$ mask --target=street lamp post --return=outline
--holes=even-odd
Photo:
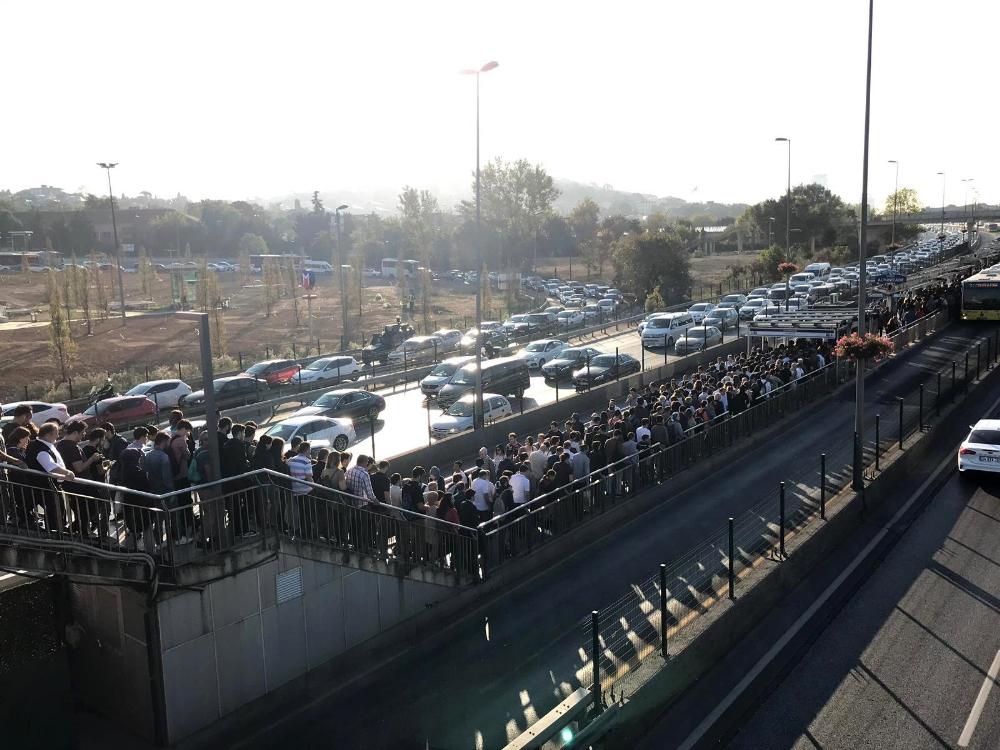
[[[891,240],[891,245],[895,247],[895,239],[896,223],[898,204],[898,184],[899,164],[898,160],[889,160],[888,163],[895,165],[895,177],[893,199],[893,216]]]
[[[106,162],[99,162],[98,166],[106,170],[109,189],[109,196],[111,204],[111,213],[113,228],[113,235],[115,246],[115,253],[117,277],[119,290],[119,298],[121,313],[122,326],[126,326],[126,317],[123,278],[121,264],[121,248],[118,240],[114,199],[110,174],[110,170],[116,167],[118,163]]]
[[[867,309],[866,290],[866,260],[868,217],[868,180],[872,46],[874,0],[869,0],[869,6],[865,103],[862,186],[859,248],[858,336],[864,337],[866,330],[866,313]],[[863,492],[864,488],[863,463],[864,427],[864,380],[865,374],[864,359],[859,359],[856,366],[855,403],[855,441],[852,465],[852,487],[859,492]]]
[[[773,225],[775,221],[775,217],[769,217],[768,222],[768,248],[773,244]]]
[[[480,340],[482,317],[482,288],[484,269],[481,229],[480,178],[480,75],[498,67],[497,61],[489,61],[478,69],[467,69],[460,72],[464,75],[476,75],[476,185],[475,190],[476,212],[477,289],[476,294],[476,326],[477,334],[475,383],[474,428],[478,429],[483,426],[482,377],[481,371],[482,359],[482,346]]]
[[[941,218],[941,222],[940,231],[943,235],[943,230],[945,219],[945,201],[946,179],[946,175],[944,171],[936,173],[942,177],[942,197]]]
[[[341,240],[341,219],[340,212],[348,208],[348,204],[342,204],[335,209],[336,238],[339,274],[339,281],[342,311],[341,351],[345,351],[347,347],[348,316],[347,309],[346,290],[344,273],[343,254]]]
[[[787,159],[787,183],[786,206],[786,240],[785,247],[787,256],[790,251],[790,215],[791,193],[791,158],[790,154],[791,144],[791,139],[784,137],[776,137],[775,142],[786,142],[788,154]]]
[[[205,397],[205,428],[208,433],[207,445],[213,480],[221,479],[218,433],[218,414],[215,399],[213,362],[210,336],[209,313],[182,312],[177,313],[179,317],[187,319],[194,319],[198,321],[198,326],[203,386]]]

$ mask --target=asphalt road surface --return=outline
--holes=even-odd
[[[639,518],[608,535],[602,543],[541,573],[534,579],[452,624],[446,646],[432,652],[417,647],[372,677],[294,717],[280,730],[280,741],[290,746],[369,747],[423,750],[427,748],[499,748],[556,705],[589,674],[582,621],[586,614],[615,600],[630,584],[644,580],[659,563],[677,558],[695,542],[724,527],[725,519],[749,509],[792,468],[814,465],[820,453],[843,443],[843,456],[830,469],[843,472],[848,459],[853,414],[844,395],[787,419],[788,434],[735,456],[725,473],[675,496],[668,482],[656,490],[664,501]],[[983,328],[954,326],[921,349],[902,354],[898,363],[873,371],[868,378],[868,402],[872,408],[889,393],[910,385],[928,369],[939,366],[968,343],[968,335]],[[258,736],[242,747],[270,747],[275,736]],[[803,487],[816,478],[815,472],[801,481]]]
[[[955,473],[874,574],[830,624],[791,673],[745,723],[728,747],[732,750],[764,750],[790,748],[964,748],[992,750],[1000,746],[1000,477],[966,478]]]

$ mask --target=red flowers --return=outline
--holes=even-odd
[[[866,333],[863,338],[854,332],[840,338],[837,342],[833,353],[839,358],[847,358],[855,362],[862,360],[880,360],[893,351],[893,344],[887,337]]]
[[[778,264],[777,269],[780,273],[785,274],[789,274],[795,273],[799,270],[797,265],[795,263],[788,261],[784,261]]]

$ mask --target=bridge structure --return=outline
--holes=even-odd
[[[916,213],[898,213],[895,217],[896,225],[921,224],[919,225],[962,224],[966,225],[967,231],[972,231],[978,222],[1000,222],[1000,207],[979,206],[974,208],[970,207],[940,209],[929,208]],[[869,227],[887,227],[892,225],[894,221],[892,213],[871,215],[868,222]],[[857,226],[860,220],[855,216],[842,218],[838,223],[842,226]]]

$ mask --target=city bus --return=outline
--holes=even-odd
[[[1000,320],[1000,263],[983,270],[969,277],[962,281],[961,319],[966,320]]]
[[[400,261],[396,258],[383,258],[381,262],[381,274],[383,278],[397,278],[397,265]],[[415,260],[404,260],[401,261],[403,265],[406,277],[410,278],[414,277],[420,264]]]

